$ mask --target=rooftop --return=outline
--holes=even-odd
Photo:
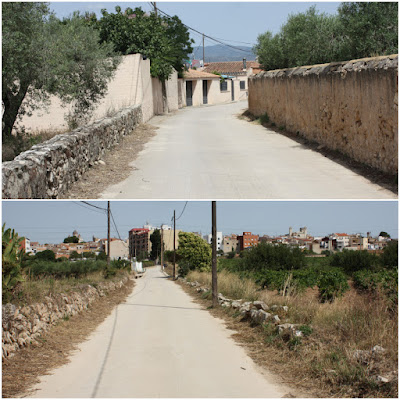
[[[188,80],[195,79],[219,79],[221,78],[217,75],[211,73],[200,71],[193,69],[188,69],[188,71],[185,71],[184,74],[184,79]]]
[[[205,63],[204,72],[210,72],[210,73],[215,71],[224,74],[233,74],[244,73],[243,65],[243,61],[231,61],[227,62],[217,62]],[[246,61],[246,67],[247,69],[251,68],[255,68],[260,69],[260,64],[255,61]]]

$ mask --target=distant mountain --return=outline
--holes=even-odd
[[[236,47],[246,51],[246,52],[241,51],[233,49],[229,47],[222,45],[215,45],[213,46],[205,46],[205,62],[212,62],[235,61],[241,61],[244,57],[248,60],[255,60],[256,56],[253,52],[251,47],[239,45],[235,46]],[[203,58],[203,49],[201,46],[196,48],[193,53],[193,59],[200,60]]]

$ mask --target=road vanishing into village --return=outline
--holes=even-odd
[[[158,128],[156,136],[149,141],[143,150],[131,164],[135,168],[126,180],[109,187],[101,194],[101,198],[150,199],[346,199],[395,199],[396,195],[315,151],[309,149],[289,138],[259,125],[237,118],[247,107],[247,101],[227,104],[199,107],[187,107],[173,114],[155,117],[149,123]]]
[[[256,366],[246,354],[243,348],[237,345],[230,336],[232,331],[227,330],[221,321],[211,316],[208,311],[192,301],[179,285],[167,279],[159,267],[148,268],[143,278],[138,280],[132,293],[125,302],[117,306],[110,316],[98,327],[86,342],[82,343],[70,358],[70,363],[52,371],[50,375],[44,376],[31,397],[44,398],[88,398],[92,397],[107,398],[182,398],[226,397],[231,398],[276,398],[288,395],[289,389],[282,384],[278,384],[270,374]]]

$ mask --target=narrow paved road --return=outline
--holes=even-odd
[[[335,199],[366,199],[397,198],[393,193],[374,184],[346,168],[286,137],[260,126],[237,118],[237,115],[247,109],[247,101],[229,104],[204,107],[190,107],[183,109],[172,115],[153,118],[150,123],[158,127],[158,133],[150,141],[132,164],[135,169],[127,180],[111,186],[101,194],[101,198],[160,199]]]
[[[290,392],[288,388],[273,382],[272,376],[260,370],[246,354],[243,348],[235,344],[230,337],[231,331],[227,330],[222,322],[214,318],[197,304],[175,283],[166,279],[159,266],[148,269],[144,277],[140,279],[126,302],[118,306],[114,312],[101,324],[88,341],[84,342],[71,358],[70,363],[53,371],[52,375],[43,377],[33,397],[45,398],[50,397],[78,397],[83,398],[94,397],[113,398],[138,397],[165,398],[172,397],[199,398],[210,397],[281,397]]]

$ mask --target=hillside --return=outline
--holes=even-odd
[[[255,60],[256,56],[253,51],[251,47],[241,45],[237,47],[246,51],[246,52],[241,51],[237,50],[221,45],[216,45],[212,46],[205,46],[205,62],[230,61],[241,61],[244,57],[248,60]],[[203,49],[201,46],[194,49],[194,59],[198,60],[202,59],[203,55]]]

